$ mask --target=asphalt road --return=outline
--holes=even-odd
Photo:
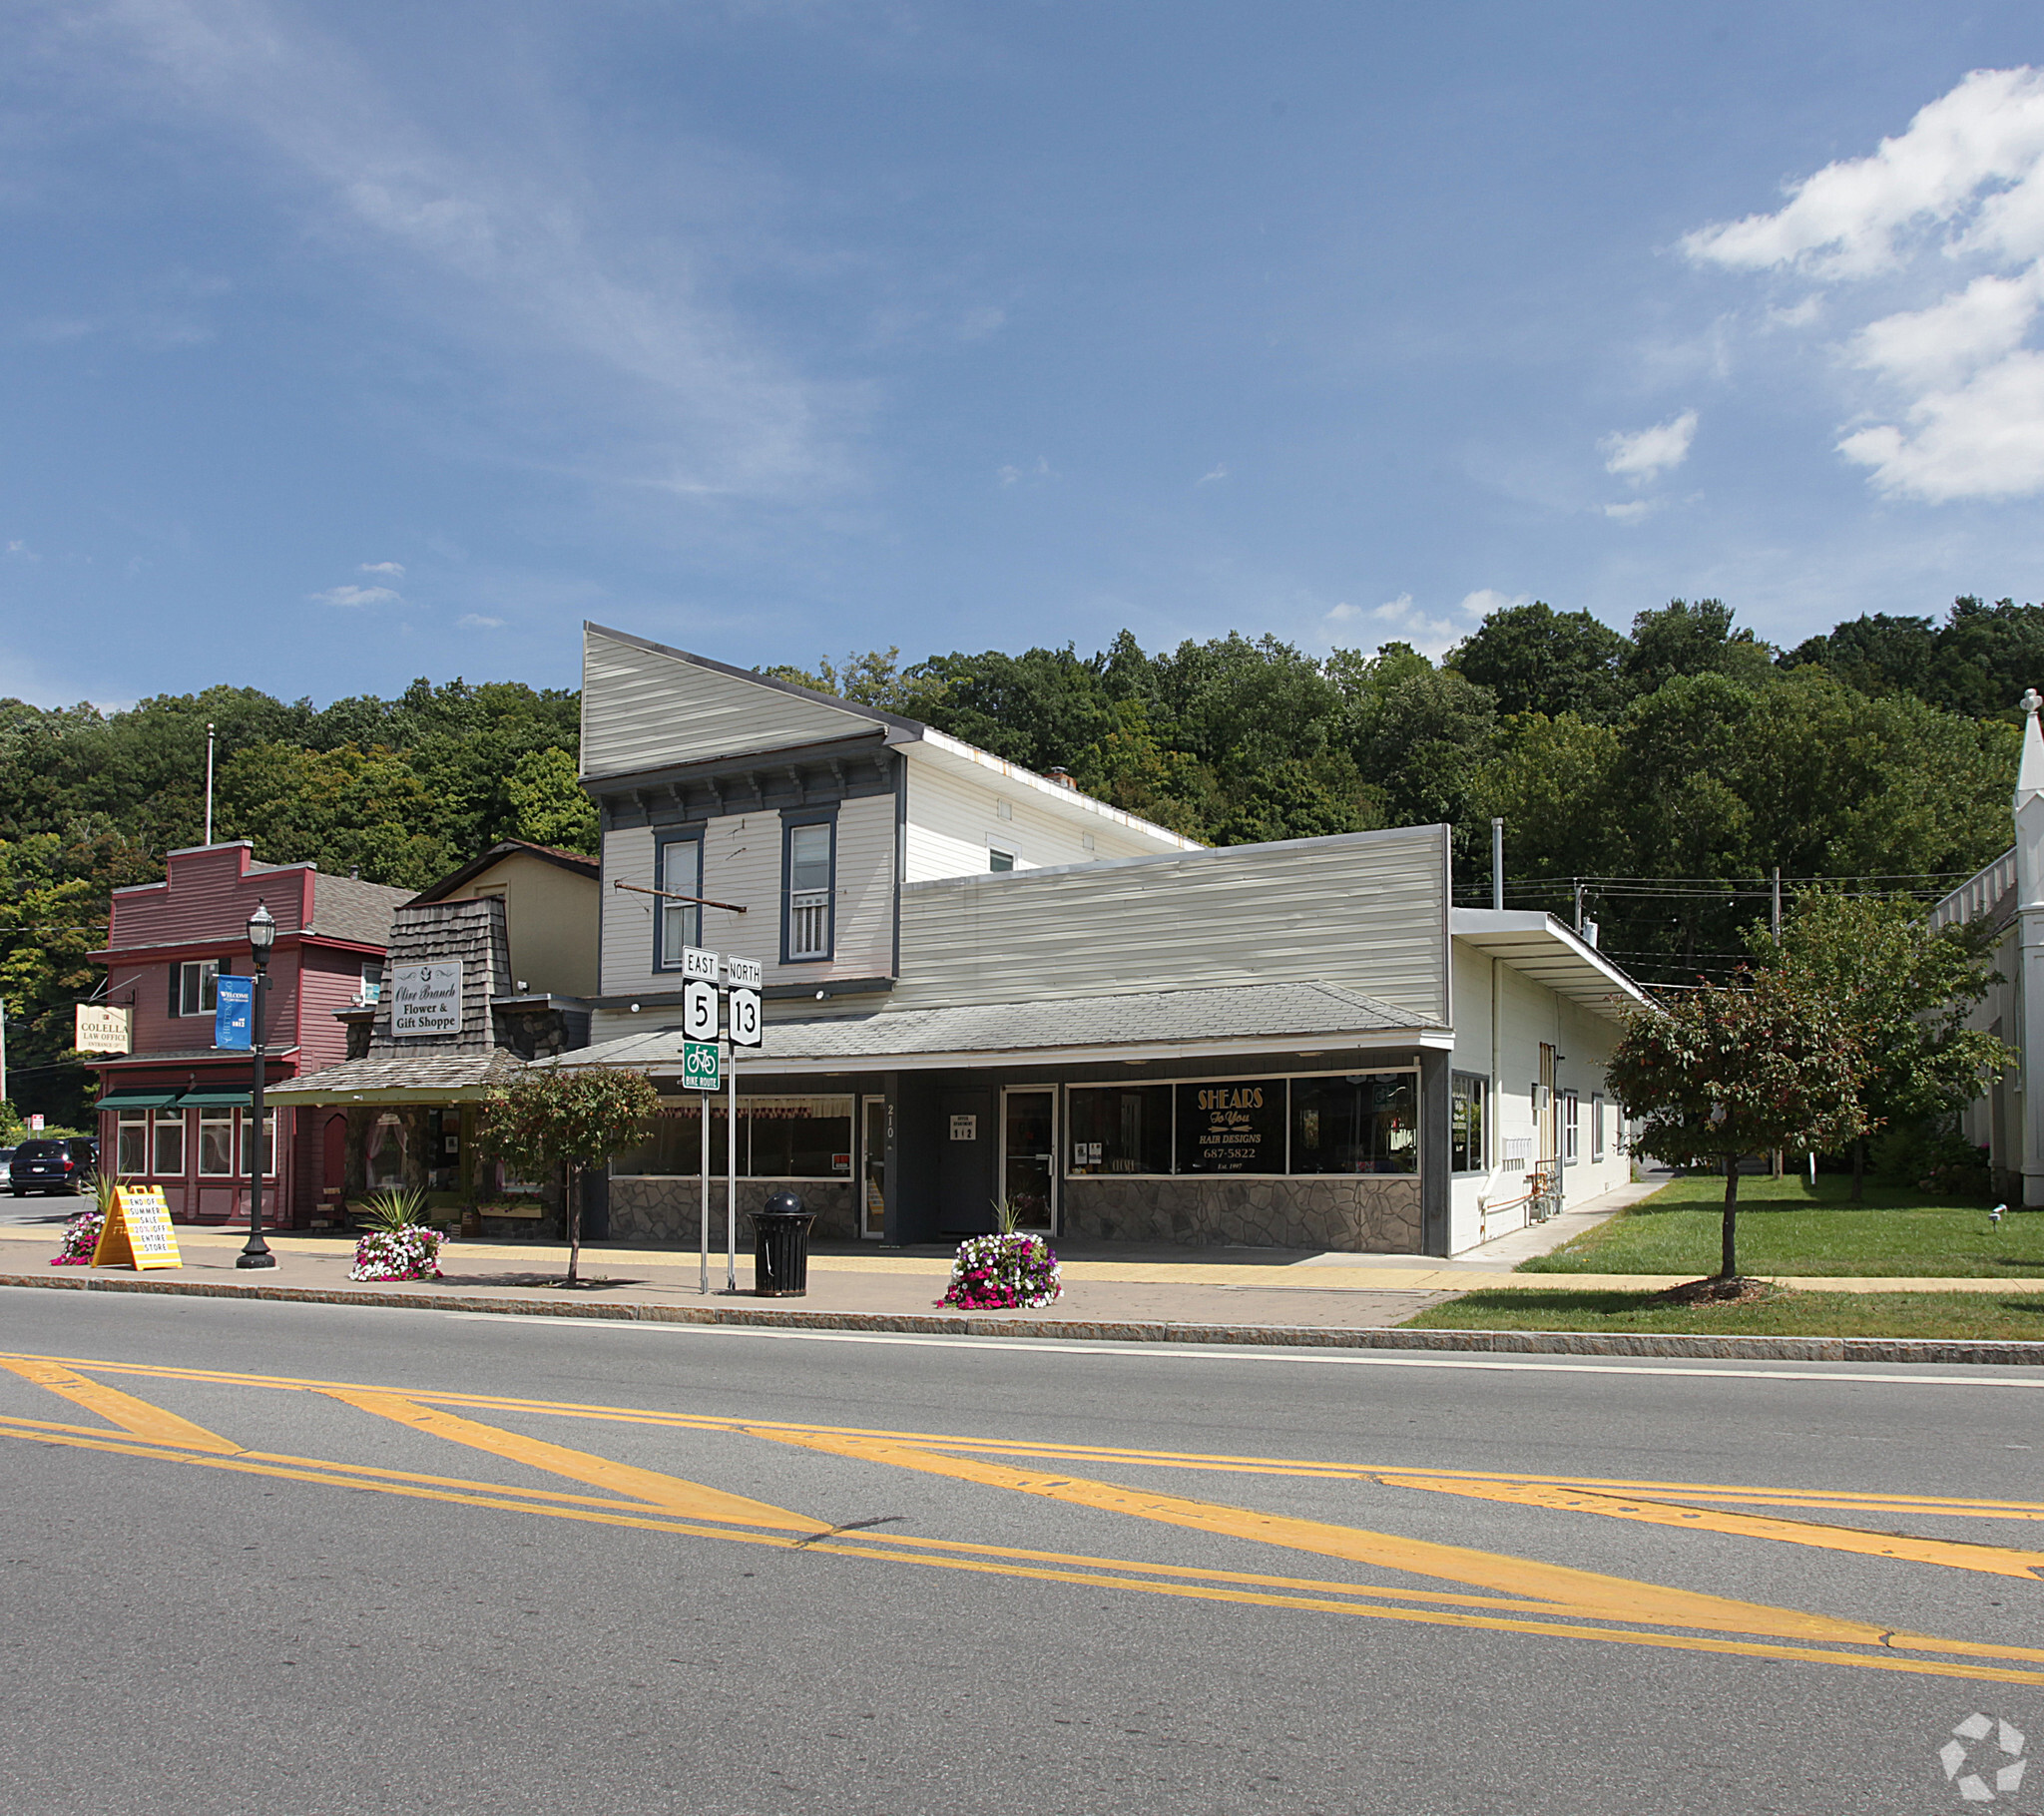
[[[1546,1812],[1906,1813],[2044,1807],[2044,1372],[1220,1350],[700,1329],[0,1289],[0,1810],[4,1816],[585,1812]]]

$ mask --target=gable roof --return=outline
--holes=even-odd
[[[494,844],[481,854],[407,899],[414,904],[428,904],[444,900],[473,879],[507,858],[523,854],[597,881],[601,874],[600,860],[583,854],[519,839],[504,839]]]

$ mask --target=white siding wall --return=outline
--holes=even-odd
[[[777,812],[756,812],[713,819],[706,825],[703,893],[749,907],[745,916],[704,910],[705,945],[762,961],[768,985],[891,975],[893,945],[894,800],[889,794],[842,802],[837,818],[834,950],[831,961],[780,964],[781,819]],[[679,990],[679,975],[653,971],[654,898],[612,888],[613,880],[653,887],[656,842],[674,829],[638,827],[611,831],[604,841],[602,995]]]
[[[581,754],[582,774],[590,778],[664,768],[731,755],[786,748],[878,731],[874,721],[860,714],[622,640],[590,627],[585,630]]]
[[[902,890],[901,980],[890,1006],[899,1009],[1301,979],[1348,986],[1435,1021],[1447,1020],[1445,831],[1437,826],[1088,865],[1077,868],[911,883]]]
[[[1604,1066],[1618,1034],[1616,1026],[1514,968],[1457,942],[1454,958],[1456,1028],[1452,1070],[1489,1078],[1493,1065],[1492,968],[1497,975],[1496,1070],[1490,1095],[1488,1139],[1494,1168],[1501,1159],[1505,1138],[1533,1139],[1536,1161],[1538,1149],[1532,1090],[1539,1077],[1541,1043],[1556,1046],[1557,1145],[1564,1139],[1560,1099],[1571,1089],[1579,1096],[1579,1159],[1564,1169],[1565,1202],[1570,1209],[1630,1180],[1630,1162],[1618,1150],[1619,1118],[1604,1089]],[[1487,1188],[1486,1175],[1460,1174],[1452,1185],[1450,1252],[1459,1252],[1526,1224],[1523,1204],[1483,1215],[1477,1199]],[[1496,1205],[1523,1196],[1528,1167],[1495,1170],[1489,1192]],[[1601,1099],[1605,1125],[1605,1159],[1595,1162],[1594,1100]]]
[[[1011,852],[1019,869],[1073,865],[1156,852],[1157,841],[1136,836],[1107,815],[1045,807],[1039,789],[1019,784],[1003,787],[998,772],[989,770],[984,784],[916,760],[915,745],[909,745],[905,878],[911,882],[988,873],[990,848]],[[1000,805],[1007,805],[1010,817],[1000,817]]]

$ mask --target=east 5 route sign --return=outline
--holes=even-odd
[[[721,1090],[722,1082],[719,1045],[714,1042],[684,1041],[683,1046],[683,1069],[682,1084],[687,1089],[709,1092]]]

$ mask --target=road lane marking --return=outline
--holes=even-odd
[[[46,1389],[103,1418],[116,1427],[138,1437],[170,1441],[185,1446],[224,1453],[236,1452],[242,1447],[172,1413],[80,1375],[61,1362],[50,1358],[0,1356],[0,1367]]]
[[[1708,1531],[1728,1536],[1756,1538],[1863,1556],[1890,1559],[2013,1578],[2033,1584],[2044,1582],[2044,1554],[1979,1544],[1907,1537],[1811,1522],[1801,1522],[1526,1483],[1481,1483],[1386,1471],[1377,1476],[1382,1484],[1516,1505],[1585,1513],[1688,1531]]]
[[[687,1517],[821,1536],[830,1532],[830,1524],[697,1483],[616,1462],[470,1420],[382,1391],[322,1389],[329,1397],[439,1439],[477,1449],[500,1458],[611,1491],[616,1497]]]
[[[1910,1658],[1887,1652],[1843,1652],[1811,1646],[1578,1625],[1554,1618],[1520,1618],[1435,1607],[1392,1606],[1323,1594],[1268,1592],[1211,1582],[1174,1582],[1121,1574],[1161,1568],[1102,1560],[1072,1560],[1098,1569],[1055,1568],[1039,1562],[1046,1554],[1000,1553],[994,1548],[953,1546],[947,1554],[907,1550],[898,1535],[861,1545],[862,1534],[850,1533],[802,1546],[802,1552],[1171,1596],[1545,1637],[1573,1638],[1724,1655],[1823,1663],[1917,1675],[2044,1686],[2044,1673],[1992,1664]],[[801,1542],[786,1536],[698,1526],[652,1514],[534,1503],[496,1485],[471,1493],[260,1463],[248,1456],[225,1457],[188,1450],[153,1449],[137,1443],[0,1425],[0,1435],[241,1473],[462,1505],[793,1551]],[[2030,1656],[2013,1648],[1966,1647],[1982,1659]],[[1352,1587],[1339,1595],[1358,1597],[1383,1592]]]

